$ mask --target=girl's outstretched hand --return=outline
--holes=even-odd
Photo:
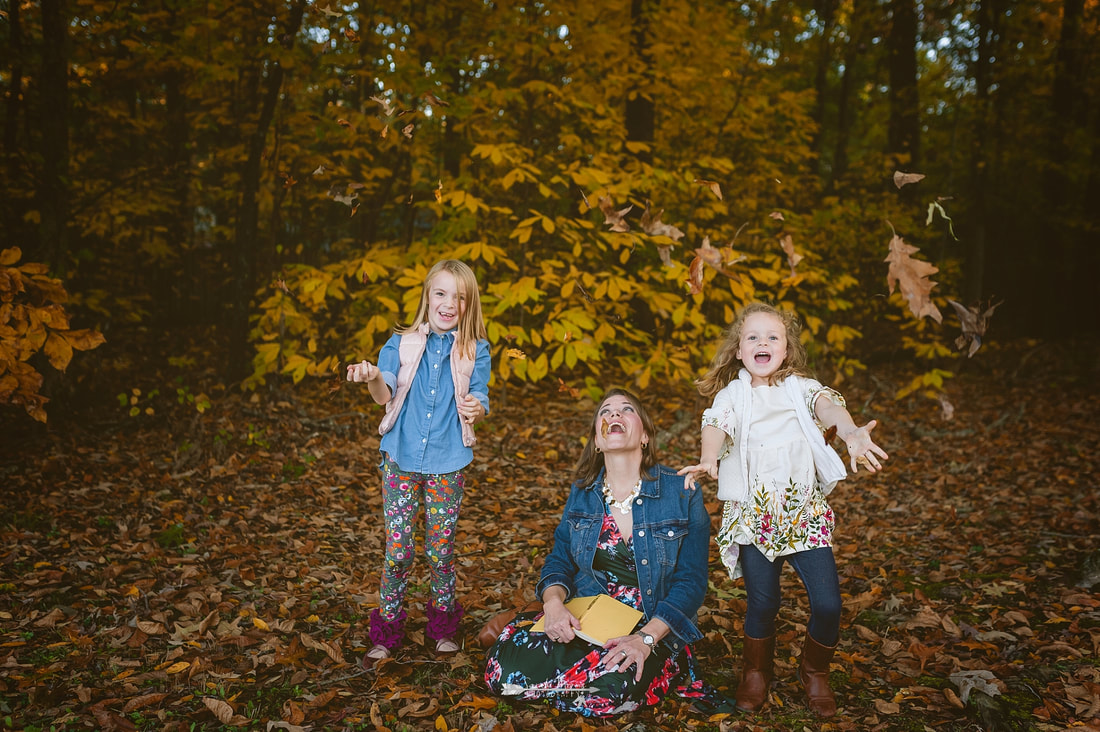
[[[708,475],[713,479],[717,479],[718,473],[718,466],[717,462],[702,462],[698,464],[682,468],[676,473],[685,477],[685,490],[694,490],[697,486],[696,479],[696,475],[700,473],[704,473]]]
[[[349,364],[347,368],[347,380],[350,382],[362,383],[371,381],[378,376],[380,372],[378,367],[365,360],[357,364]]]
[[[883,468],[879,459],[886,460],[890,456],[869,437],[871,432],[877,425],[877,420],[872,420],[864,426],[856,429],[842,436],[845,441],[850,460],[850,464],[853,472],[858,472],[858,468],[861,464],[872,474]]]

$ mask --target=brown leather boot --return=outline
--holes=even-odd
[[[735,695],[736,707],[744,711],[755,711],[761,708],[767,700],[769,687],[773,677],[773,665],[775,638],[774,634],[768,638],[760,639],[744,636],[743,666],[742,678]]]
[[[799,672],[799,677],[806,691],[810,710],[821,717],[834,717],[837,709],[835,697],[828,683],[829,666],[835,650],[836,646],[826,647],[817,642],[807,633],[804,644]]]

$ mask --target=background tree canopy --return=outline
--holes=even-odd
[[[0,2],[3,165],[0,193],[3,246],[61,279],[77,320],[110,338],[134,323],[153,329],[207,328],[231,345],[222,377],[254,387],[273,376],[330,376],[349,360],[372,359],[395,323],[409,320],[423,273],[440,256],[463,258],[479,274],[498,380],[559,378],[582,389],[597,389],[610,369],[640,386],[695,377],[738,305],[754,297],[784,303],[803,315],[816,367],[835,380],[883,354],[909,353],[926,371],[906,392],[935,386],[954,366],[961,324],[947,299],[979,313],[1000,302],[992,322],[999,335],[1043,335],[1096,329],[1091,282],[1098,265],[1096,249],[1100,124],[1096,2],[916,0],[707,2],[680,0],[308,3],[303,0],[240,2]],[[54,303],[10,287],[0,318],[9,345],[0,378],[43,346],[27,345],[32,310]],[[918,316],[909,293],[886,280],[892,241],[904,240],[925,271],[926,306],[944,313],[943,323]],[[926,176],[900,188],[894,172]]]

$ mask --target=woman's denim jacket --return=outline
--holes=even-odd
[[[678,652],[685,644],[697,642],[702,636],[696,625],[697,612],[704,599],[708,585],[708,561],[710,520],[703,503],[702,490],[684,490],[684,478],[665,466],[654,468],[655,479],[644,480],[633,510],[633,545],[645,619],[660,618],[672,631],[662,640]],[[592,568],[604,514],[605,500],[601,490],[603,472],[590,486],[573,486],[554,536],[554,546],[543,567],[537,590],[539,599],[548,586],[559,585],[565,589],[568,598],[607,593],[605,579]]]

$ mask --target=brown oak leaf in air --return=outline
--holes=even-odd
[[[889,255],[883,260],[890,264],[887,276],[889,290],[891,294],[897,286],[907,301],[910,311],[918,318],[929,316],[938,323],[942,323],[942,315],[931,299],[931,291],[937,283],[927,278],[939,270],[928,262],[911,258],[911,254],[918,252],[919,248],[907,244],[895,233],[889,245]]]
[[[328,7],[319,9],[321,13],[328,17],[341,17],[344,13],[334,11]]]
[[[968,358],[972,357],[981,346],[981,340],[985,333],[994,311],[1003,301],[990,306],[983,311],[980,304],[968,308],[960,303],[949,299],[948,301],[956,311],[962,327],[962,333],[955,341],[955,345],[960,351],[968,348]]]
[[[343,33],[346,38],[353,43],[358,43],[360,39],[359,34],[355,31],[349,28],[350,29],[344,29]]]
[[[729,266],[745,260],[744,255],[732,260],[727,258],[726,248],[716,248],[712,246],[708,236],[705,236],[701,246],[695,250],[697,258],[701,259],[704,264],[711,267],[720,273],[728,277],[734,276],[729,270]]]
[[[686,281],[689,287],[689,291],[692,296],[698,294],[703,291],[704,273],[704,260],[702,256],[696,255],[692,260],[689,267],[688,276]]]
[[[443,181],[439,180],[438,186],[433,192],[435,199],[437,203],[441,203],[442,199],[442,193],[443,187],[442,182]]]
[[[407,138],[411,139],[414,128],[414,125],[411,123],[407,125],[402,129],[402,134]]]
[[[632,209],[634,205],[630,205],[623,209],[619,210],[615,210],[615,205],[610,197],[602,196],[598,201],[599,207],[605,217],[605,224],[610,224],[610,231],[615,232],[624,233],[630,231],[630,226],[624,219],[625,215],[629,213]]]
[[[693,182],[699,185],[704,186],[709,188],[720,201],[723,197],[721,191],[720,185],[717,181],[696,178]]]
[[[900,171],[895,171],[893,175],[893,181],[898,189],[902,189],[905,185],[918,182],[926,177],[924,174],[914,173],[904,173]]]
[[[779,221],[786,221],[782,213],[778,211],[774,211],[769,214],[769,218]]]
[[[674,226],[665,223],[660,220],[664,209],[658,210],[654,214],[651,210],[650,202],[647,200],[645,209],[640,222],[643,231],[652,236],[666,236],[678,242],[684,235],[684,232]]]
[[[326,166],[321,163],[312,173],[312,175],[315,176],[323,175],[327,170]]]
[[[796,268],[800,261],[804,258],[803,255],[796,253],[794,249],[793,240],[790,234],[784,234],[780,239],[780,245],[787,257],[791,272],[792,278],[796,273]]]

